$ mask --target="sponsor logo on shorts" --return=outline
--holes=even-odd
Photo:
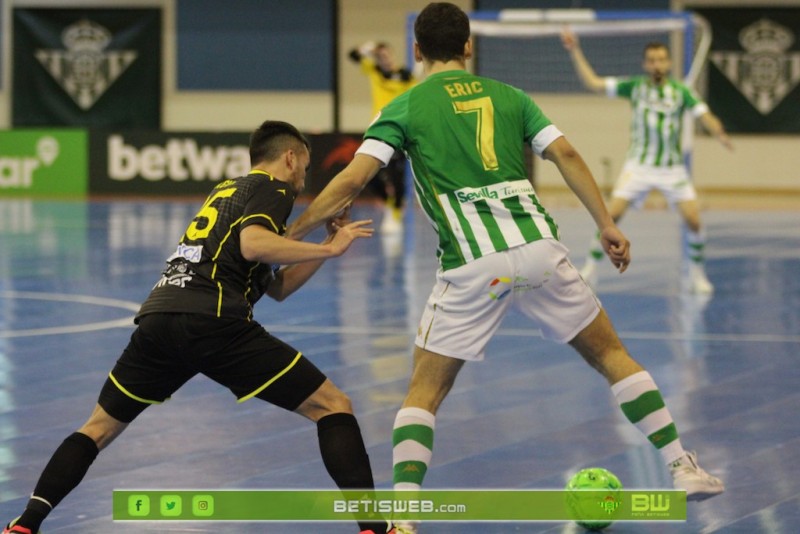
[[[499,277],[491,281],[489,285],[490,286],[489,297],[494,300],[501,300],[509,294],[512,289],[510,285],[512,281],[510,277]]]
[[[534,290],[540,288],[550,279],[546,277],[541,283],[535,284],[530,283],[528,279],[523,277],[515,276],[513,279],[509,277],[498,277],[492,280],[489,284],[489,297],[493,300],[501,300],[511,293],[519,293]]]

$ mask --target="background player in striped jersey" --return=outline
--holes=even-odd
[[[671,62],[668,48],[662,43],[650,43],[644,47],[643,66],[646,75],[624,79],[610,77],[602,78],[597,75],[583,53],[576,35],[567,29],[562,34],[562,41],[583,84],[593,92],[604,92],[610,97],[621,97],[631,100],[632,114],[630,147],[620,177],[616,183],[608,209],[613,219],[619,221],[631,203],[637,208],[654,188],[663,194],[671,206],[676,206],[688,229],[686,257],[690,259],[689,278],[684,285],[690,292],[708,294],[713,293],[713,286],[706,277],[704,266],[705,237],[702,226],[696,192],[689,177],[681,148],[684,112],[689,111],[727,148],[732,149],[731,142],[720,121],[690,88],[669,77]],[[595,288],[597,283],[597,263],[604,253],[598,239],[594,239],[581,274]]]
[[[606,378],[623,412],[651,442],[671,469],[675,486],[686,489],[690,500],[707,498],[725,491],[722,482],[697,466],[695,456],[683,449],[671,416],[652,377],[626,351],[599,302],[568,259],[568,250],[559,242],[557,226],[538,199],[524,168],[524,144],[530,144],[535,153],[552,162],[598,224],[603,248],[619,271],[624,271],[630,262],[629,243],[608,213],[592,175],[580,155],[524,92],[495,80],[467,73],[465,63],[472,53],[469,20],[461,9],[450,3],[430,3],[415,21],[415,57],[423,63],[427,79],[389,103],[369,128],[352,162],[336,176],[287,231],[287,236],[301,237],[351,202],[382,165],[386,165],[396,149],[404,151],[410,161],[418,200],[439,237],[437,279],[420,320],[415,343],[413,368],[408,393],[396,417],[393,432],[395,489],[419,489],[432,456],[435,415],[465,362],[481,360],[487,344],[512,305],[530,318],[546,338],[572,345],[586,361]],[[403,524],[397,532],[415,532],[415,524]]]
[[[349,398],[300,352],[275,337],[252,319],[252,307],[265,294],[280,302],[298,289],[319,269],[325,259],[342,255],[356,239],[372,236],[371,221],[350,222],[346,217],[328,221],[328,236],[321,244],[289,240],[282,236],[297,194],[303,189],[310,161],[309,142],[292,124],[267,120],[252,134],[250,144],[251,171],[245,176],[223,181],[214,188],[167,261],[167,267],[136,315],[137,328],[106,381],[90,419],[59,446],[43,471],[22,516],[5,527],[3,534],[33,534],[54,507],[79,484],[100,451],[113,442],[146,407],[164,402],[193,376],[202,373],[230,390],[240,402],[256,398],[297,413],[316,423],[319,445],[324,466],[340,489],[374,488],[369,459]],[[385,534],[388,526],[385,521],[359,523],[364,534]]]

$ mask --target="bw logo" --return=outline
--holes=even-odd
[[[112,38],[111,33],[104,27],[87,19],[83,19],[65,28],[62,34],[62,41],[67,49],[38,49],[35,54],[36,58],[82,110],[89,110],[122,73],[136,60],[138,53],[132,50],[105,51]]]
[[[768,19],[762,19],[742,29],[739,35],[739,41],[746,52],[732,51],[713,52],[709,57],[715,65],[739,90],[762,115],[768,115],[795,88],[800,80],[800,52],[787,52],[795,40],[793,33],[787,28]]]
[[[620,505],[620,502],[616,500],[613,496],[609,495],[604,498],[603,500],[599,502],[600,507],[609,515],[615,512]]]

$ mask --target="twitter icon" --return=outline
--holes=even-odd
[[[180,516],[182,512],[182,498],[178,495],[162,495],[160,498],[160,513],[162,516],[171,517]]]

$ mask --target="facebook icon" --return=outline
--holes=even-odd
[[[130,495],[128,499],[128,512],[130,516],[139,517],[149,516],[150,512],[150,497],[147,495],[140,495]]]

